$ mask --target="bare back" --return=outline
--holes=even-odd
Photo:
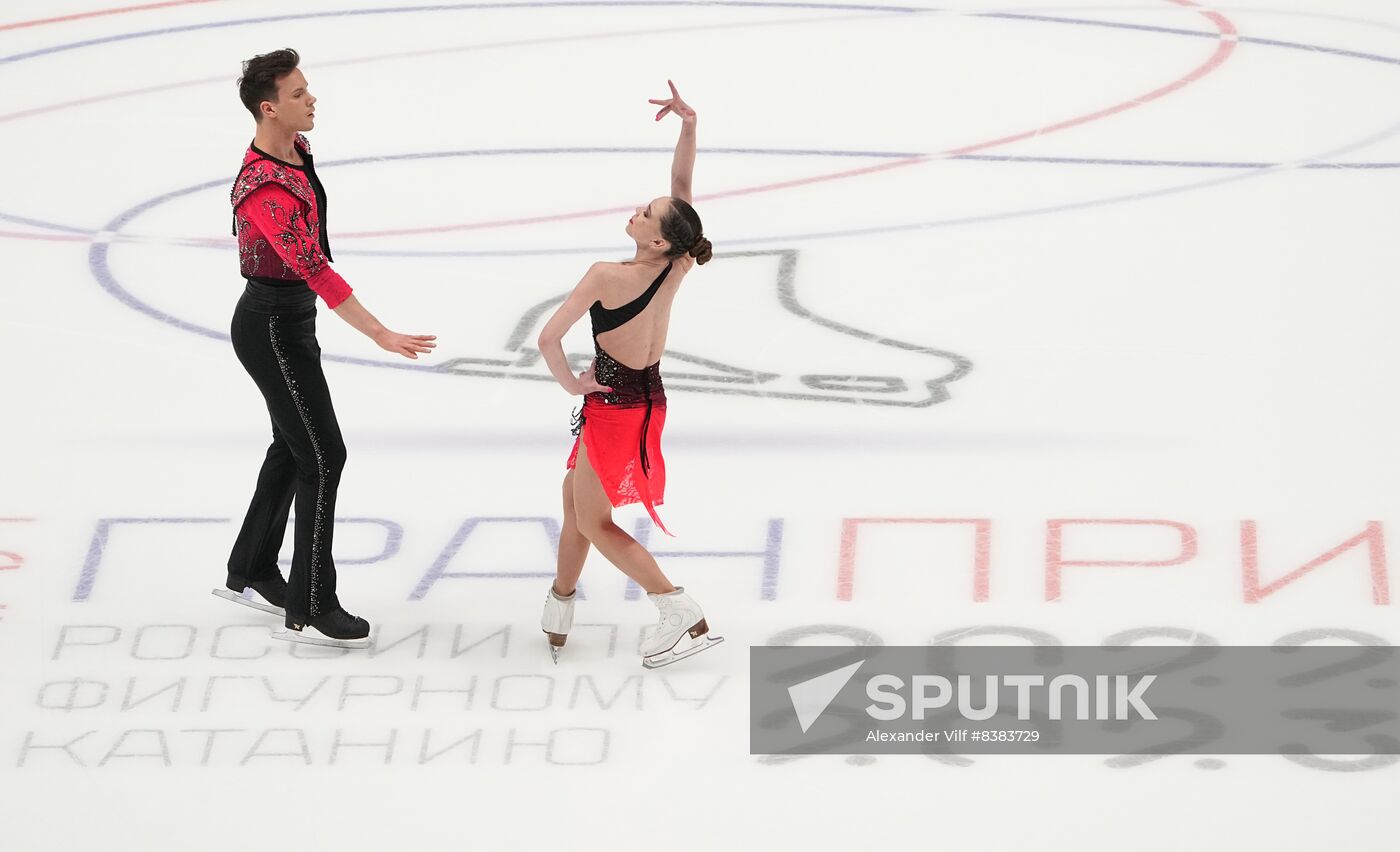
[[[600,333],[597,337],[598,345],[615,360],[627,367],[640,370],[655,364],[664,352],[672,304],[683,278],[693,265],[693,260],[686,255],[672,261],[672,268],[649,303],[640,313],[620,327]],[[628,263],[604,264],[600,283],[600,301],[605,308],[612,309],[625,305],[645,292],[659,271],[652,267]]]

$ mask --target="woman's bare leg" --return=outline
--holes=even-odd
[[[571,469],[564,478],[562,491],[563,505],[563,520],[558,547],[557,574],[553,587],[556,593],[562,597],[567,597],[573,594],[582,571],[590,548],[589,539],[578,529],[574,501],[574,486],[575,472]]]
[[[586,447],[581,443],[573,475],[573,504],[576,528],[600,553],[649,594],[664,594],[675,590],[649,552],[638,542],[615,524],[612,519],[610,501],[587,456]],[[561,538],[560,560],[562,566],[563,550]]]

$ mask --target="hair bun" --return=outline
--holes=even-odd
[[[702,265],[708,262],[713,256],[712,243],[702,235],[697,238],[695,242],[688,251],[688,255],[696,259],[698,264]]]

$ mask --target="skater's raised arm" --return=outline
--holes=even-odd
[[[692,203],[692,182],[696,148],[696,137],[697,115],[694,109],[683,101],[674,84],[668,80],[672,95],[670,99],[651,99],[649,103],[662,106],[655,119],[659,121],[669,112],[673,112],[682,119],[682,127],[673,158],[671,181],[671,195],[680,198],[688,203]]]
[[[575,377],[562,346],[562,338],[600,296],[601,292],[600,278],[606,265],[600,262],[593,265],[566,299],[546,323],[537,340],[537,345],[551,372],[561,386],[572,395],[583,395],[597,391],[611,392],[611,388],[599,385],[594,378],[592,365]]]

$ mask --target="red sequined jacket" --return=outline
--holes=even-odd
[[[231,202],[234,214],[233,232],[238,242],[241,275],[246,278],[294,282],[303,281],[333,309],[352,293],[352,289],[331,266],[328,238],[321,225],[317,201],[318,183],[313,185],[314,176],[309,141],[298,133],[295,144],[307,165],[302,169],[272,158],[250,145],[231,191]]]

